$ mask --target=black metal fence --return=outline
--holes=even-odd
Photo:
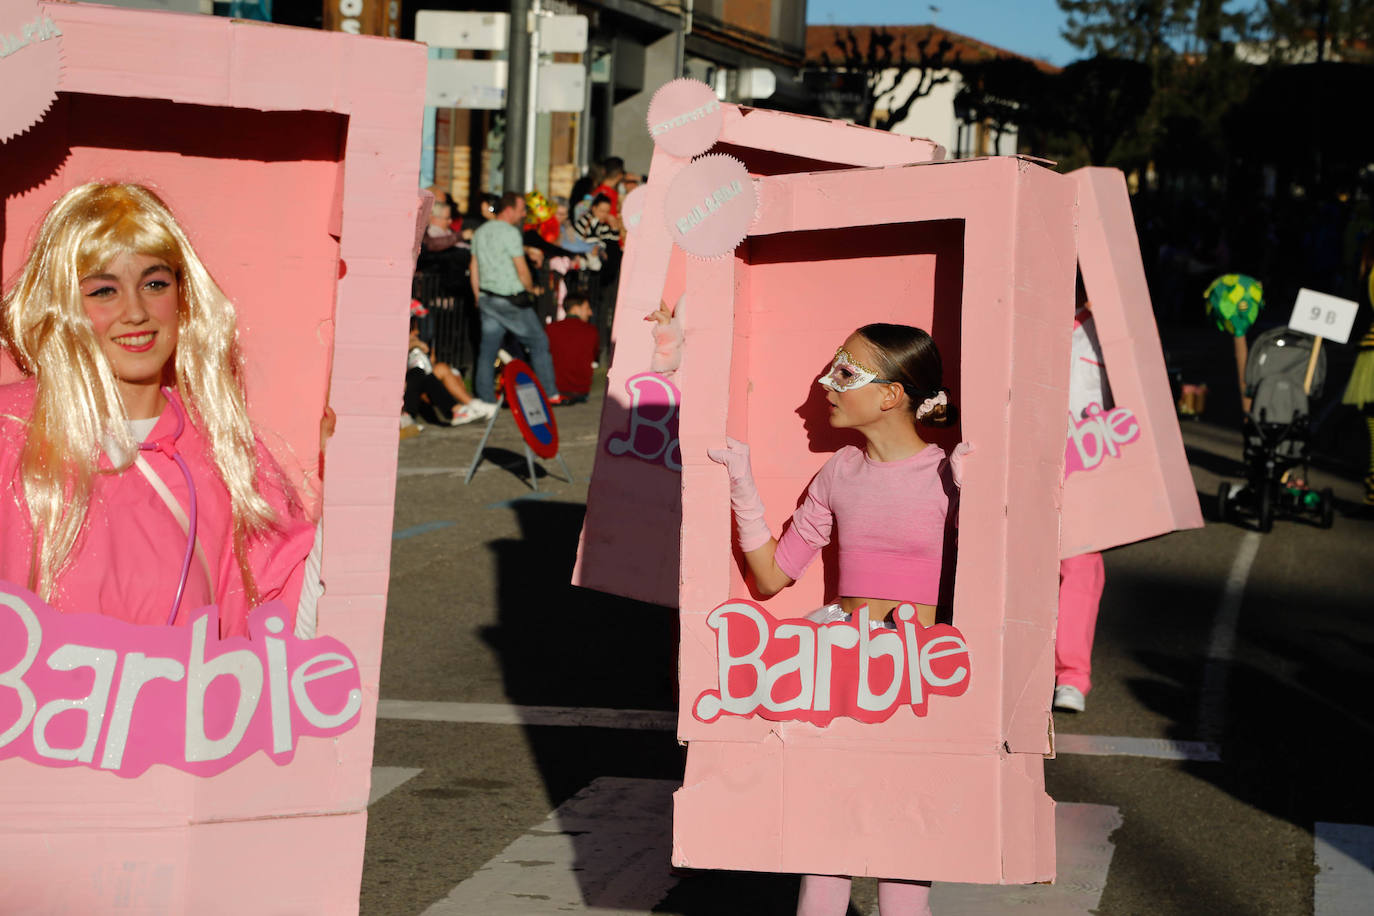
[[[433,361],[446,362],[461,374],[465,374],[475,363],[479,329],[476,311],[470,291],[462,279],[441,271],[422,271],[416,271],[412,283],[412,298],[420,301],[428,313],[419,319],[420,336],[430,345]]]

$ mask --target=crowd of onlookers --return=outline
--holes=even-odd
[[[496,409],[498,378],[494,365],[515,356],[531,364],[553,406],[583,402],[591,390],[591,375],[609,335],[625,234],[620,208],[626,195],[640,184],[639,176],[625,172],[623,159],[614,156],[592,166],[573,186],[569,197],[548,197],[538,191],[478,195],[469,208],[461,208],[451,195],[437,187],[429,224],[423,236],[414,284],[403,432],[415,421],[456,425],[489,417]],[[470,368],[475,390],[469,390],[463,376]]]

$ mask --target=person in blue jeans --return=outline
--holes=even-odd
[[[535,309],[521,305],[517,300],[525,294],[536,296],[543,292],[534,283],[526,261],[521,229],[526,211],[525,199],[522,193],[510,191],[501,196],[496,215],[476,229],[471,243],[472,257],[469,269],[472,289],[479,310],[481,334],[475,377],[476,396],[484,402],[494,402],[494,362],[506,332],[513,334],[529,353],[531,365],[551,405],[563,403],[557,389],[547,337]]]

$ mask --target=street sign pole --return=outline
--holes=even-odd
[[[504,146],[504,190],[524,192],[532,170],[527,171],[527,155],[532,146],[530,119],[533,107],[530,90],[532,66],[537,66],[537,60],[531,61],[530,18],[530,0],[511,0],[509,25],[505,139]]]
[[[530,0],[531,8],[528,20],[531,26],[528,31],[529,52],[528,71],[528,81],[526,101],[526,122],[524,158],[525,185],[520,189],[527,191],[535,189],[535,151],[537,132],[539,75],[540,62],[542,0]]]

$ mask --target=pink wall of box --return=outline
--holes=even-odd
[[[1111,453],[1102,442],[1085,441],[1084,454],[1102,456],[1094,468],[1068,474],[1064,482],[1061,556],[1068,557],[1130,543],[1176,530],[1201,527],[1203,522],[1193,479],[1187,462],[1148,289],[1124,176],[1116,169],[1088,168],[1071,173],[1079,188],[1079,262],[1116,409],[1131,412],[1118,426],[1138,437]]]
[[[326,594],[319,604],[320,633],[340,639],[357,657],[365,699],[358,726],[334,739],[302,739],[289,766],[276,766],[261,753],[209,779],[157,765],[132,780],[82,767],[50,768],[11,758],[0,762],[0,873],[7,907],[19,911],[98,912],[120,907],[140,912],[348,912],[357,910],[387,583],[397,442],[395,430],[417,209],[418,150],[425,68],[425,49],[415,44],[196,16],[70,4],[39,6],[61,30],[63,69],[57,102],[30,131],[0,145],[0,259],[6,279],[19,268],[41,214],[67,189],[90,180],[127,180],[153,185],[187,229],[198,252],[238,308],[251,414],[307,501],[321,499],[315,469],[319,418],[327,399],[339,416],[328,451],[328,486],[323,490]]]

